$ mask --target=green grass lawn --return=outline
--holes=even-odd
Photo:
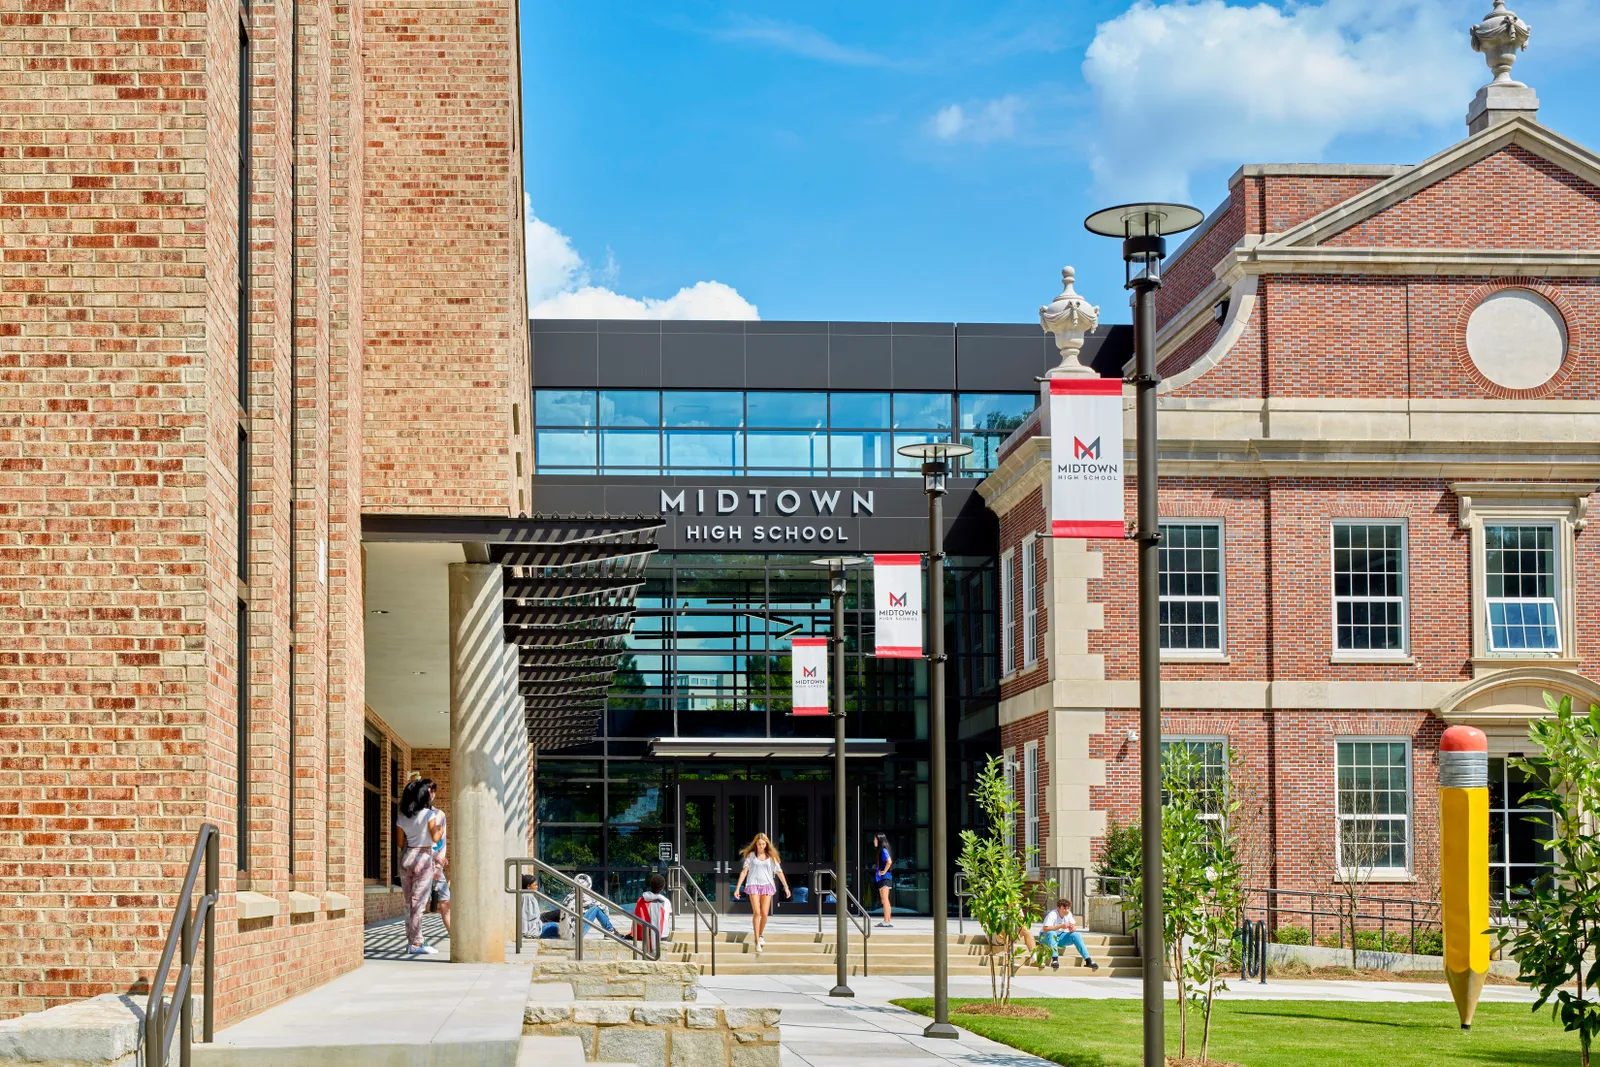
[[[1552,1022],[1548,1009],[1534,1015],[1524,1004],[1480,1003],[1470,1032],[1462,1031],[1452,1003],[1352,1003],[1317,1001],[1239,1001],[1219,1001],[1214,1012],[1211,1057],[1252,1067],[1488,1067],[1577,1067],[1579,1039]],[[956,1005],[971,1002],[952,1000],[952,1021],[969,1030],[1068,1067],[1141,1067],[1141,1004],[1131,1000],[1014,999],[1014,1003],[1042,1007],[1052,1012],[1049,1021],[957,1014]],[[1167,1002],[1168,1055],[1176,1055],[1176,1005]],[[926,1015],[932,1012],[931,998],[896,1000],[895,1004]],[[1191,1020],[1190,1056],[1198,1056],[1197,1032]]]

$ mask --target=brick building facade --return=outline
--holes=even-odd
[[[380,802],[409,768],[407,731],[367,718],[362,516],[411,508],[505,516],[524,514],[527,373],[516,5],[505,3],[344,4],[340,0],[256,0],[235,4],[21,4],[0,16],[0,582],[0,893],[0,1017],[101,993],[142,990],[160,952],[198,827],[210,821],[222,829],[218,1023],[239,1018],[359,965],[365,886],[387,881],[388,861],[363,869],[363,734],[378,737]]]
[[[1181,742],[1210,764],[1237,763],[1236,784],[1256,809],[1251,884],[1306,891],[1358,876],[1391,894],[1437,900],[1437,741],[1445,726],[1465,721],[1489,733],[1500,810],[1491,851],[1496,892],[1537,871],[1538,855],[1517,808],[1518,779],[1502,760],[1527,748],[1527,722],[1544,713],[1542,692],[1600,700],[1600,550],[1584,523],[1599,474],[1600,384],[1595,337],[1600,211],[1600,156],[1539,124],[1529,109],[1489,107],[1465,139],[1416,166],[1247,165],[1231,178],[1228,196],[1168,260],[1157,302],[1163,595],[1163,743]],[[1090,866],[1110,823],[1138,820],[1137,554],[1133,542],[1048,538],[1050,439],[1043,408],[1002,447],[1002,462],[980,489],[1001,522],[1002,740],[1024,795],[1017,839],[1038,840],[1045,865]],[[1124,422],[1129,455],[1134,443],[1131,388]]]

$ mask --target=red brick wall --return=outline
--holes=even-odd
[[[1044,551],[1045,539],[1039,536],[1032,543],[1037,570],[1035,602],[1038,608],[1038,659],[1032,667],[1024,667],[1026,617],[1024,613],[1026,592],[1023,581],[1022,540],[1029,533],[1039,533],[1047,529],[1041,490],[1034,490],[1015,507],[1000,518],[1000,551],[1011,556],[1014,568],[1013,609],[1017,623],[1016,661],[1019,671],[1001,686],[1002,699],[1010,698],[1049,682],[1049,660],[1045,638],[1049,622],[1049,607],[1045,595],[1047,575],[1048,553]]]
[[[411,755],[411,769],[434,781],[436,785],[435,805],[448,815],[450,811],[451,779],[450,749],[413,749]]]
[[[1162,736],[1223,738],[1238,759],[1235,787],[1242,806],[1238,823],[1246,853],[1249,881],[1289,889],[1328,891],[1335,887],[1335,742],[1348,737],[1410,738],[1411,744],[1411,856],[1414,878],[1410,882],[1370,884],[1368,893],[1437,900],[1437,745],[1444,724],[1428,712],[1297,710],[1167,710],[1162,717]],[[1091,739],[1090,757],[1105,759],[1106,785],[1090,787],[1091,804],[1124,826],[1138,821],[1140,743],[1126,736],[1138,730],[1138,709],[1126,708],[1107,711],[1106,732]],[[1103,840],[1095,841],[1096,853],[1103,847]]]
[[[347,255],[348,231],[304,229],[298,256],[291,226],[305,222],[317,181],[352,201],[351,184],[302,152],[299,189],[290,186],[292,81],[289,9],[265,0],[252,5],[250,404],[251,555],[248,571],[251,735],[246,739],[252,828],[247,872],[240,872],[235,831],[237,518],[237,44],[239,11],[226,5],[203,9],[40,8],[9,17],[19,76],[0,81],[12,152],[0,152],[0,334],[7,338],[0,359],[0,598],[0,842],[12,858],[0,877],[12,906],[0,926],[0,1016],[94,994],[141,989],[161,947],[196,830],[207,819],[222,828],[218,1020],[228,1022],[358,964],[361,909],[241,923],[235,916],[235,892],[339,891],[360,900],[359,840],[327,841],[329,826],[359,827],[359,800],[344,773],[359,756],[359,714],[354,737],[326,731],[343,713],[318,683],[331,652],[356,662],[342,677],[360,698],[359,646],[324,625],[333,612],[359,618],[359,587],[342,582],[354,540],[330,543],[322,577],[318,521],[334,512],[321,472],[350,453],[304,432],[328,411],[327,344],[291,346],[290,290],[303,316],[331,302],[332,262]],[[313,106],[333,91],[334,49],[302,54],[300,134],[311,139],[339,140],[334,106]],[[301,40],[326,40],[313,18],[351,41],[347,9],[302,11]],[[291,630],[290,581],[301,595]],[[301,515],[290,513],[292,489],[299,488]]]
[[[1020,847],[1026,843],[1025,809],[1023,805],[1025,746],[1030,742],[1037,742],[1039,748],[1037,792],[1034,801],[1039,817],[1040,864],[1048,864],[1049,857],[1047,847],[1050,830],[1050,812],[1046,801],[1050,779],[1047,738],[1048,712],[1043,712],[1001,726],[1001,749],[1014,748],[1014,758],[1018,764],[1015,780],[1017,790],[1018,808],[1015,830],[1015,839]]]
[[[1600,189],[1517,145],[1510,145],[1328,239],[1327,244],[1350,247],[1389,246],[1455,248],[1509,248],[1600,249]],[[1484,209],[1485,205],[1517,204],[1515,225],[1509,225],[1501,212]]]
[[[434,0],[426,3],[367,6],[365,29],[367,72],[365,180],[365,482],[364,505],[368,510],[505,514],[525,513],[529,506],[515,467],[519,448],[527,464],[527,326],[523,277],[516,8],[502,0]],[[512,435],[514,403],[520,434]]]

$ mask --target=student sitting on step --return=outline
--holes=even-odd
[[[521,897],[521,919],[524,937],[553,939],[559,937],[559,922],[561,914],[559,908],[539,909],[540,898],[531,894],[538,891],[539,885],[536,875],[524,874],[521,879],[523,889],[531,891]]]
[[[1055,908],[1044,916],[1039,942],[1051,948],[1051,969],[1059,969],[1059,951],[1068,944],[1074,946],[1088,967],[1098,971],[1098,964],[1093,961],[1086,947],[1082,936],[1077,930],[1070,899],[1062,898],[1056,901]]]
[[[632,934],[635,939],[643,941],[647,951],[658,951],[660,935],[670,936],[671,927],[672,905],[665,893],[666,884],[663,876],[657,873],[650,876],[647,889],[637,900],[634,910],[635,922]],[[644,923],[653,924],[653,930]]]

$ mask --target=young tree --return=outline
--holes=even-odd
[[[1163,940],[1177,986],[1179,1015],[1179,1056],[1187,1056],[1188,1010],[1191,1001],[1202,1014],[1201,1061],[1207,1062],[1215,993],[1227,989],[1225,977],[1232,942],[1244,908],[1242,852],[1235,819],[1242,802],[1229,786],[1236,760],[1217,778],[1208,778],[1202,765],[1184,748],[1174,745],[1163,757],[1164,800],[1162,818]],[[1126,906],[1132,913],[1134,927],[1141,921],[1142,871],[1133,880]]]
[[[1338,843],[1335,858],[1334,882],[1340,893],[1340,934],[1341,942],[1347,928],[1350,938],[1351,968],[1356,970],[1358,963],[1357,928],[1361,901],[1367,894],[1374,872],[1388,856],[1389,846],[1386,840],[1380,840],[1376,831],[1376,824],[1371,818],[1373,805],[1371,791],[1346,782],[1342,772],[1338,786],[1340,797],[1335,813],[1334,840]]]
[[[1018,851],[1008,843],[1009,832],[1020,808],[1006,778],[1003,756],[991,757],[977,777],[973,798],[988,821],[987,831],[981,838],[975,830],[961,831],[962,850],[957,862],[968,882],[970,909],[986,935],[993,1001],[998,1004],[1009,1004],[1011,979],[1030,926],[1041,917],[1028,889],[1026,872],[1036,847]]]
[[[1553,1011],[1567,1030],[1579,1033],[1581,1067],[1589,1067],[1593,1037],[1600,1032],[1600,964],[1591,962],[1600,946],[1600,840],[1593,832],[1600,810],[1600,707],[1592,704],[1587,715],[1574,715],[1570,695],[1557,702],[1546,692],[1544,699],[1553,716],[1531,723],[1530,738],[1541,752],[1513,763],[1543,786],[1524,795],[1547,804],[1552,817],[1551,838],[1538,842],[1550,851],[1553,870],[1548,876],[1517,893],[1507,910],[1519,927],[1507,944],[1520,969],[1520,978],[1538,993],[1535,1010],[1554,1000]]]

